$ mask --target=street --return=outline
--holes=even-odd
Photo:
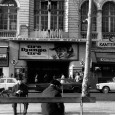
[[[107,94],[96,92],[92,92],[91,94],[90,92],[91,97],[96,97],[96,101],[115,101],[115,92],[111,92]],[[82,94],[80,93],[65,93],[64,92],[63,97],[78,97]],[[29,97],[40,97],[41,95],[41,93],[29,93]]]
[[[115,108],[114,110],[115,104],[115,92],[113,92],[106,94],[101,93],[97,92],[92,92],[91,95],[91,97],[96,97],[96,103],[84,103],[83,106],[83,111],[84,111],[83,115],[115,115]],[[64,115],[80,115],[80,103],[64,103],[65,107],[65,112],[66,114]],[[41,104],[39,103],[30,103],[29,106],[27,115],[42,115],[41,112]],[[13,115],[13,112],[11,104],[4,104],[0,105],[0,115]],[[66,97],[74,97],[76,96],[78,97],[82,94],[80,93],[64,93],[63,96]],[[29,97],[41,97],[41,93],[29,93]],[[18,113],[20,113],[20,104],[18,104]],[[23,104],[21,104],[21,113],[23,110]],[[7,111],[6,109],[7,107]]]

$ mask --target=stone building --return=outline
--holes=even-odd
[[[0,73],[4,73],[5,77],[11,77],[12,73],[16,77],[20,73],[22,73],[28,83],[34,83],[34,79],[37,72],[40,80],[39,82],[44,82],[44,77],[46,73],[50,81],[53,76],[60,77],[63,73],[67,77],[74,77],[74,73],[77,71],[82,71],[82,65],[85,61],[85,53],[87,29],[87,22],[88,4],[88,0],[0,0]],[[92,85],[98,82],[104,82],[111,79],[114,75],[115,68],[114,63],[115,65],[115,55],[114,57],[115,52],[114,47],[115,49],[115,25],[115,0],[93,0],[92,29],[92,41],[91,58],[92,56],[91,63],[91,73],[90,80]]]

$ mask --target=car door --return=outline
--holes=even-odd
[[[7,79],[3,78],[1,79],[0,80],[0,88],[5,88],[6,90],[6,80]]]
[[[108,84],[110,88],[110,90],[115,90],[115,82],[112,82],[108,83]]]

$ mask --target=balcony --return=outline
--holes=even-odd
[[[30,31],[30,36],[28,37],[32,38],[30,37],[34,38],[45,39],[47,38],[54,39],[67,38],[65,39],[69,38],[69,36],[68,32],[65,32],[61,30],[54,30],[56,31],[52,30],[48,31],[49,30],[46,31],[42,30],[44,31],[38,30],[40,31],[36,30],[31,32]]]
[[[97,39],[97,37],[98,33],[96,32],[92,32],[91,35],[92,41],[96,41]],[[81,38],[82,40],[86,40],[87,34],[87,33],[88,32],[84,31],[85,32],[81,31]]]
[[[0,37],[4,38],[7,37],[16,37],[16,31],[12,31],[4,30],[0,30]]]

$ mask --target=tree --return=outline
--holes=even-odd
[[[86,43],[86,48],[85,61],[85,65],[84,74],[82,86],[82,97],[85,97],[89,95],[89,91],[88,88],[89,90],[88,84],[89,86],[88,81],[90,74],[90,68],[91,54],[91,31],[92,27],[91,29],[92,25],[92,6],[93,0],[89,0],[89,6],[88,17],[87,21],[88,21],[87,36]]]

